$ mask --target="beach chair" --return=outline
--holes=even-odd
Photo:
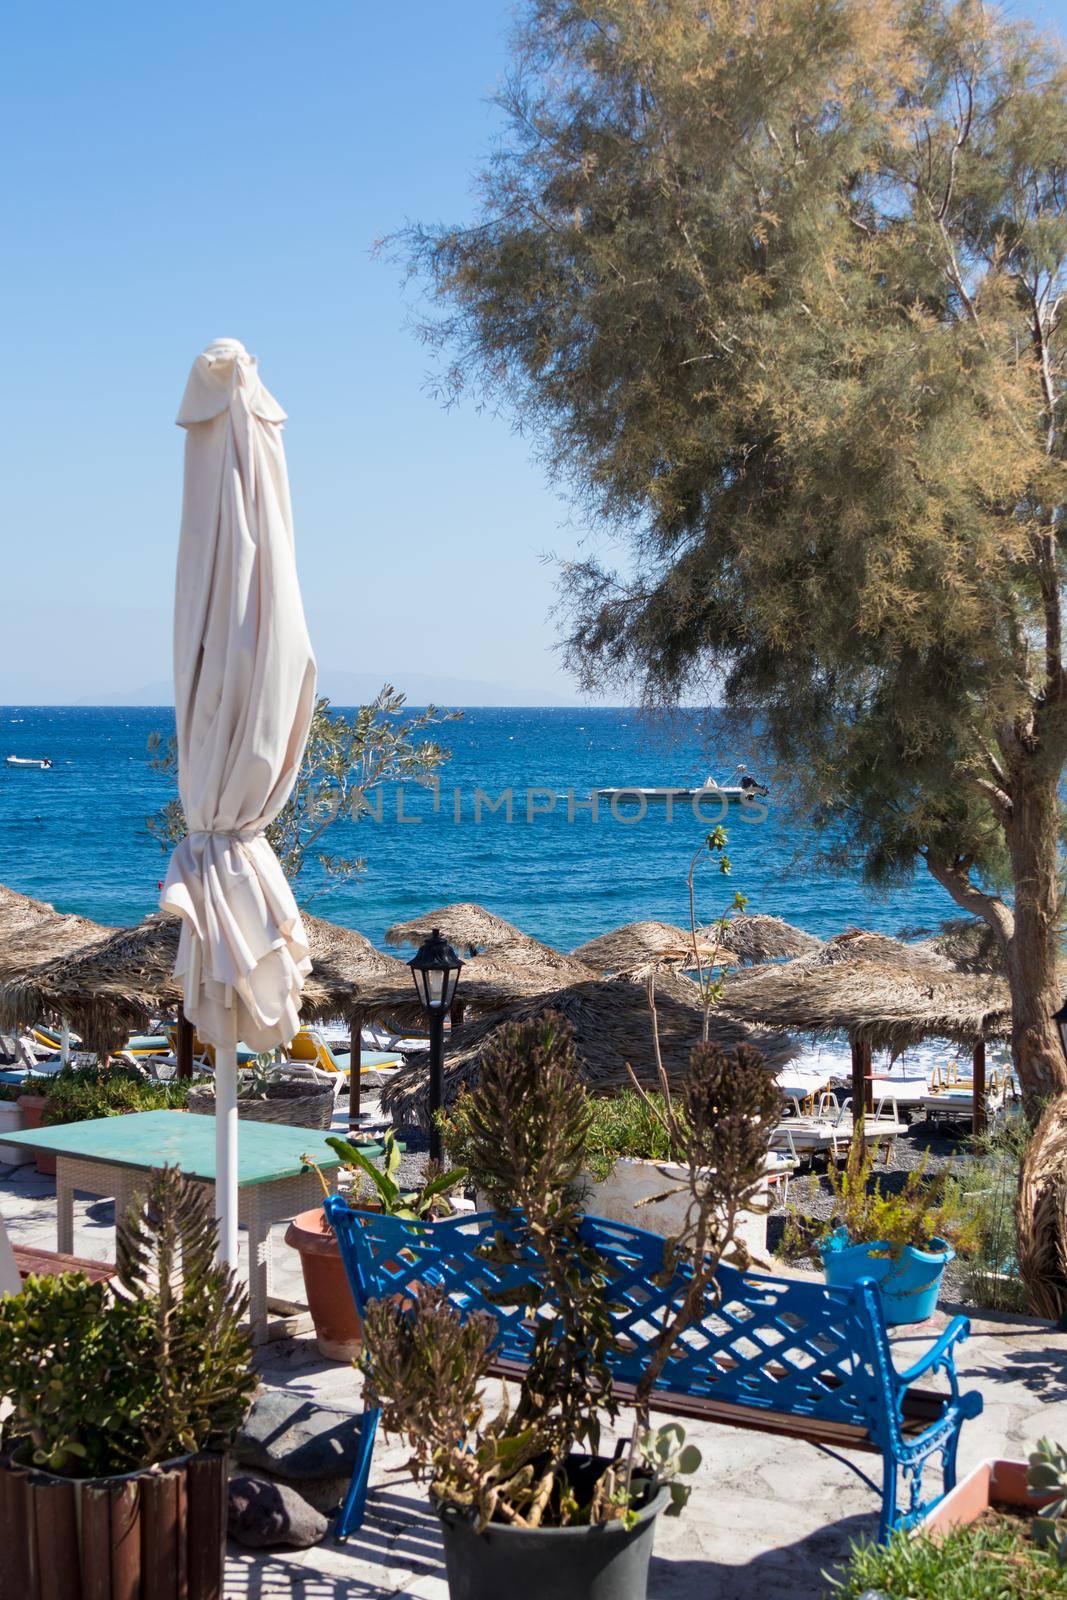
[[[294,1036],[287,1049],[287,1059],[293,1062],[314,1065],[324,1072],[336,1076],[342,1075],[343,1070],[336,1058],[331,1047],[319,1029],[312,1027],[303,1027]]]

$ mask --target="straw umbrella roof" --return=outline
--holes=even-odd
[[[0,982],[13,979],[49,957],[84,950],[108,937],[112,930],[80,915],[59,913],[52,904],[34,899],[0,884]]]
[[[571,954],[599,973],[622,973],[654,965],[695,966],[691,932],[676,925],[654,919],[628,923],[586,942],[575,949]],[[705,937],[699,939],[698,948],[702,961],[716,960],[719,965],[738,965],[738,960],[732,951],[718,947],[716,939]]]
[[[474,902],[457,902],[395,924],[386,931],[385,942],[391,946],[419,946],[436,927],[464,958],[530,939],[530,943],[537,943],[514,924]]]
[[[1003,956],[996,936],[992,928],[984,920],[973,918],[961,918],[944,921],[939,932],[920,946],[939,955],[961,970],[970,972],[999,973],[1003,972]]]
[[[116,930],[87,949],[50,959],[0,985],[0,1026],[64,1015],[91,1046],[108,1051],[120,1047],[129,1033],[146,1029],[157,1015],[178,1009],[182,1000],[181,986],[172,975],[181,931],[178,918],[154,914],[132,928]],[[380,952],[359,932],[309,916],[304,918],[314,965],[305,985],[302,1015],[309,1021],[348,1013],[365,989],[374,993],[367,1010],[388,1006],[407,1020],[419,1012],[408,971],[403,962]]]
[[[582,1076],[593,1093],[610,1093],[629,1084],[628,1063],[643,1083],[656,1083],[652,1027],[646,985],[627,976],[610,979],[592,979],[503,1009],[465,1025],[454,1036],[446,1058],[443,1096],[446,1106],[463,1088],[477,1083],[484,1048],[504,1024],[529,1020],[554,1010],[571,1022]],[[688,1065],[691,1051],[701,1038],[702,1010],[695,985],[683,977],[661,970],[655,984],[660,1043],[665,1067],[672,1080],[682,1077]],[[382,1094],[382,1108],[402,1124],[426,1124],[428,1095],[427,1064],[419,1060],[399,1072]],[[781,1033],[749,1028],[714,1012],[710,1019],[710,1040],[728,1050],[747,1042],[762,1049],[770,1066],[780,1065],[797,1052],[791,1040]]]
[[[568,955],[522,931],[519,927],[474,903],[460,901],[390,927],[385,934],[386,944],[418,946],[436,927],[456,949],[465,962],[461,978],[461,996],[466,1001],[498,1003],[527,995],[534,995],[589,979],[594,970],[573,955]]]
[[[880,935],[853,933],[839,936],[814,954],[786,963],[728,975],[720,1003],[722,1011],[737,1020],[821,1036],[844,1032],[853,1040],[897,1052],[926,1038],[946,1038],[971,1045],[981,1039],[1011,1035],[1011,1000],[1006,984],[995,977],[962,972],[937,955]]]
[[[178,918],[154,914],[132,928],[100,931],[100,938],[87,947],[76,948],[33,964],[0,982],[0,1029],[38,1020],[66,1018],[90,1047],[109,1052],[122,1046],[129,1034],[145,1030],[157,1016],[177,1010],[182,1001],[182,989],[173,974],[180,932]],[[303,915],[312,959],[312,970],[305,982],[300,1013],[306,1022],[362,1013],[367,1017],[387,1015],[405,1027],[421,1020],[422,1013],[406,962],[379,950],[360,932],[307,914]],[[558,980],[527,970],[517,976],[506,962],[475,957],[464,969],[463,998],[476,1007],[499,1006],[558,985]]]
[[[760,963],[784,959],[790,960],[813,952],[820,948],[821,942],[818,938],[771,915],[756,913],[731,917],[727,936],[731,950],[745,962]]]

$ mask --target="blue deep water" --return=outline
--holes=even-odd
[[[597,786],[700,784],[708,768],[695,740],[658,733],[636,712],[610,709],[473,708],[440,732],[453,757],[442,771],[439,809],[428,792],[405,788],[401,818],[396,787],[382,792],[382,816],[336,826],[326,842],[329,850],[366,856],[367,872],[356,882],[330,886],[314,862],[295,883],[298,901],[318,914],[358,928],[379,944],[389,923],[448,901],[476,900],[554,945],[568,948],[623,922],[640,918],[687,921],[687,863],[706,829],[683,804],[669,822],[661,807],[631,825],[615,820],[603,804],[597,821],[580,804]],[[0,756],[52,757],[51,771],[0,768],[0,883],[108,924],[129,924],[154,908],[166,860],[144,819],[174,792],[171,781],[150,769],[145,751],[150,732],[173,730],[170,708],[0,707]],[[773,806],[764,822],[742,820],[736,807],[726,819],[733,875],[702,872],[697,910],[704,921],[722,913],[736,888],[748,897],[750,910],[773,913],[822,936],[856,925],[894,933],[905,927],[933,927],[956,910],[944,892],[921,872],[907,885],[877,894],[855,877],[837,875],[814,862],[817,841],[796,818]],[[510,823],[503,805],[474,819],[475,790],[495,800],[506,787],[513,791]],[[733,781],[734,757],[726,751],[711,770],[720,783]],[[572,790],[576,804],[572,821],[565,798],[550,799]]]

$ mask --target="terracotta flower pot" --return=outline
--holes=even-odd
[[[315,1327],[317,1345],[321,1355],[330,1360],[350,1362],[357,1356],[361,1343],[361,1323],[345,1272],[336,1238],[320,1207],[299,1214],[288,1225],[284,1241],[299,1252],[308,1305]]]
[[[17,1103],[22,1113],[24,1130],[41,1127],[47,1096],[39,1094],[27,1094],[19,1096]],[[56,1176],[56,1157],[50,1153],[42,1151],[36,1154],[36,1170],[43,1175]]]
[[[20,1104],[16,1101],[0,1101],[0,1162],[11,1165],[23,1165],[34,1159],[33,1152],[20,1145],[3,1142],[3,1134],[20,1132],[26,1126]]]
[[[981,1462],[962,1478],[950,1492],[929,1511],[916,1527],[916,1534],[945,1535],[957,1527],[970,1525],[992,1505],[999,1504],[1036,1511],[1056,1497],[1050,1494],[1034,1495],[1027,1490],[1028,1463],[1024,1461],[992,1459]]]

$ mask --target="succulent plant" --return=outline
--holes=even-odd
[[[1043,1437],[1029,1457],[1027,1485],[1030,1492],[1055,1495],[1054,1499],[1033,1517],[1032,1534],[1036,1543],[1055,1550],[1062,1565],[1067,1565],[1067,1449]]]

